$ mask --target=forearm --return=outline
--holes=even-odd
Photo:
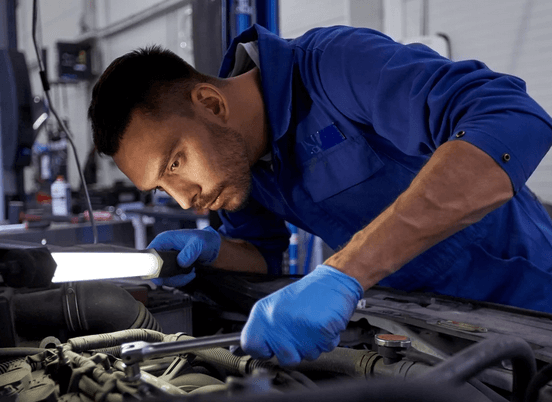
[[[220,250],[217,258],[211,265],[212,267],[233,271],[258,273],[267,274],[267,265],[264,258],[255,246],[250,243],[243,240],[226,238],[222,237]]]
[[[461,141],[450,141],[439,147],[405,192],[388,208],[366,227],[355,235],[345,247],[328,259],[325,263],[357,279],[365,289],[374,285],[380,280],[396,271],[409,261],[426,250],[460,230],[480,220],[488,213],[509,200],[513,195],[512,185],[508,176],[496,162],[485,153],[469,143]]]

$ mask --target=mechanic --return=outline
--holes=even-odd
[[[158,235],[149,247],[180,250],[179,264],[186,267],[196,262],[223,269],[278,274],[289,237],[286,221],[318,236],[337,252],[305,277],[257,302],[242,333],[242,349],[257,358],[277,357],[282,365],[294,364],[334,348],[365,289],[377,284],[407,291],[425,291],[552,312],[552,221],[525,183],[552,144],[552,119],[526,92],[523,80],[494,72],[478,61],[451,62],[421,44],[403,45],[378,32],[364,28],[336,27],[315,29],[294,40],[285,40],[256,25],[235,38],[223,61],[219,78],[202,75],[177,56],[158,47],[136,50],[117,59],[108,67],[95,86],[89,112],[97,151],[111,156],[119,168],[141,190],[163,189],[183,207],[218,210],[223,223],[219,229],[169,231]],[[163,283],[184,285],[194,274],[168,279]]]

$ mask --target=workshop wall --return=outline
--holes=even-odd
[[[520,77],[526,81],[528,92],[548,113],[552,114],[552,9],[552,3],[548,0],[466,0],[460,1],[438,0],[427,0],[427,13],[424,18],[424,0],[385,0],[386,12],[384,24],[388,33],[396,40],[422,34],[424,30],[423,24],[425,19],[427,34],[444,33],[450,38],[451,48],[451,56],[453,60],[476,59],[483,61],[494,70]],[[552,204],[552,152],[549,152],[528,182],[528,186],[544,201]]]
[[[279,0],[280,14],[280,36],[287,38],[293,38],[301,35],[310,29],[318,27],[337,25],[344,25],[369,27],[378,30],[382,30],[383,24],[383,0],[321,0],[313,1],[303,0],[299,1],[295,0]]]
[[[548,0],[464,0],[460,2],[440,0],[280,0],[280,32],[283,37],[295,37],[314,27],[339,24],[369,27],[385,31],[397,40],[426,33],[444,32],[450,38],[453,60],[475,58],[483,61],[495,70],[516,75],[526,80],[529,92],[548,112],[552,114],[552,76],[550,67],[552,60],[552,3]],[[42,42],[48,49],[49,78],[54,81],[57,74],[55,42],[61,40],[76,41],[88,38],[99,32],[94,62],[96,72],[100,73],[116,57],[136,47],[157,43],[169,48],[193,64],[193,47],[191,42],[190,21],[191,0],[101,0],[40,0]],[[62,116],[67,118],[76,140],[79,155],[84,159],[92,143],[86,112],[93,82],[67,85],[55,85],[52,94]],[[31,85],[35,94],[41,94],[31,37],[32,0],[21,0],[17,3],[19,48],[26,53],[31,73]],[[552,153],[549,153],[529,181],[529,186],[543,200],[552,203]],[[100,162],[98,176],[101,185],[107,185],[125,178],[107,157]],[[79,182],[71,157],[71,183],[75,188]]]

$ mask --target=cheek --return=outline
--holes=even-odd
[[[211,182],[216,182],[220,175],[216,164],[214,160],[203,158],[198,158],[189,161],[185,169],[183,169],[183,174],[187,176],[186,178],[191,181],[199,184],[204,185]]]

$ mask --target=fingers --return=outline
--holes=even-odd
[[[188,267],[196,261],[202,252],[203,246],[202,240],[189,231],[177,230],[160,233],[155,237],[148,247],[160,250],[180,250],[177,259],[178,265],[182,267]]]
[[[192,281],[196,277],[195,268],[189,273],[177,275],[171,277],[159,278],[153,278],[152,281],[154,283],[158,286],[181,287],[185,286]]]
[[[339,335],[333,339],[323,350],[323,352],[329,352],[336,348],[339,345],[340,341],[340,337]]]
[[[318,348],[307,348],[307,349],[303,351],[303,355],[302,358],[308,360],[314,360],[318,358],[320,356],[321,352]]]
[[[152,278],[151,280],[155,285],[159,286],[163,286],[163,279],[165,278]]]
[[[241,345],[243,350],[248,354],[254,358],[268,359],[274,355],[266,342],[263,336],[259,336],[260,334],[257,327],[256,323],[249,320],[246,325],[242,331],[241,336]]]
[[[259,328],[258,323],[249,321],[242,331],[241,340],[242,349],[253,358],[266,359],[276,355],[280,365],[285,366],[298,365],[303,358],[308,358],[312,360],[316,359],[321,353],[317,350],[310,350],[306,356],[301,356],[301,353],[293,342],[285,338],[277,338],[267,334],[267,328]]]
[[[304,356],[301,355],[300,344],[297,343],[295,338],[296,334],[290,333],[289,328],[279,325],[276,328],[276,322],[270,317],[272,308],[271,309],[270,297],[262,300],[255,305],[251,312],[250,317],[242,331],[241,340],[242,349],[252,357],[266,359],[276,356],[281,366],[297,365]],[[318,356],[320,353],[317,348],[312,349],[308,348],[309,357]]]
[[[174,230],[172,231],[168,231],[161,233],[154,238],[147,248],[153,248],[159,250],[179,250],[183,248],[186,244],[188,237],[186,234],[179,230]]]
[[[274,354],[277,358],[280,365],[285,366],[289,366],[298,365],[302,358],[300,353],[296,346],[290,341],[285,339],[280,339],[270,346],[274,350]]]
[[[159,250],[174,250],[181,251],[177,259],[180,266],[187,267],[197,261],[205,264],[209,264],[217,258],[221,243],[221,238],[217,231],[209,227],[202,230],[187,229],[167,231],[160,234],[148,245],[148,248],[153,248]]]
[[[181,250],[177,257],[177,263],[182,267],[188,267],[197,261],[203,249],[203,244],[201,240],[194,237],[195,238],[190,238],[187,242],[185,247]]]
[[[208,226],[203,229],[203,230],[209,232],[210,232],[219,236],[218,231],[211,227],[212,226]]]

